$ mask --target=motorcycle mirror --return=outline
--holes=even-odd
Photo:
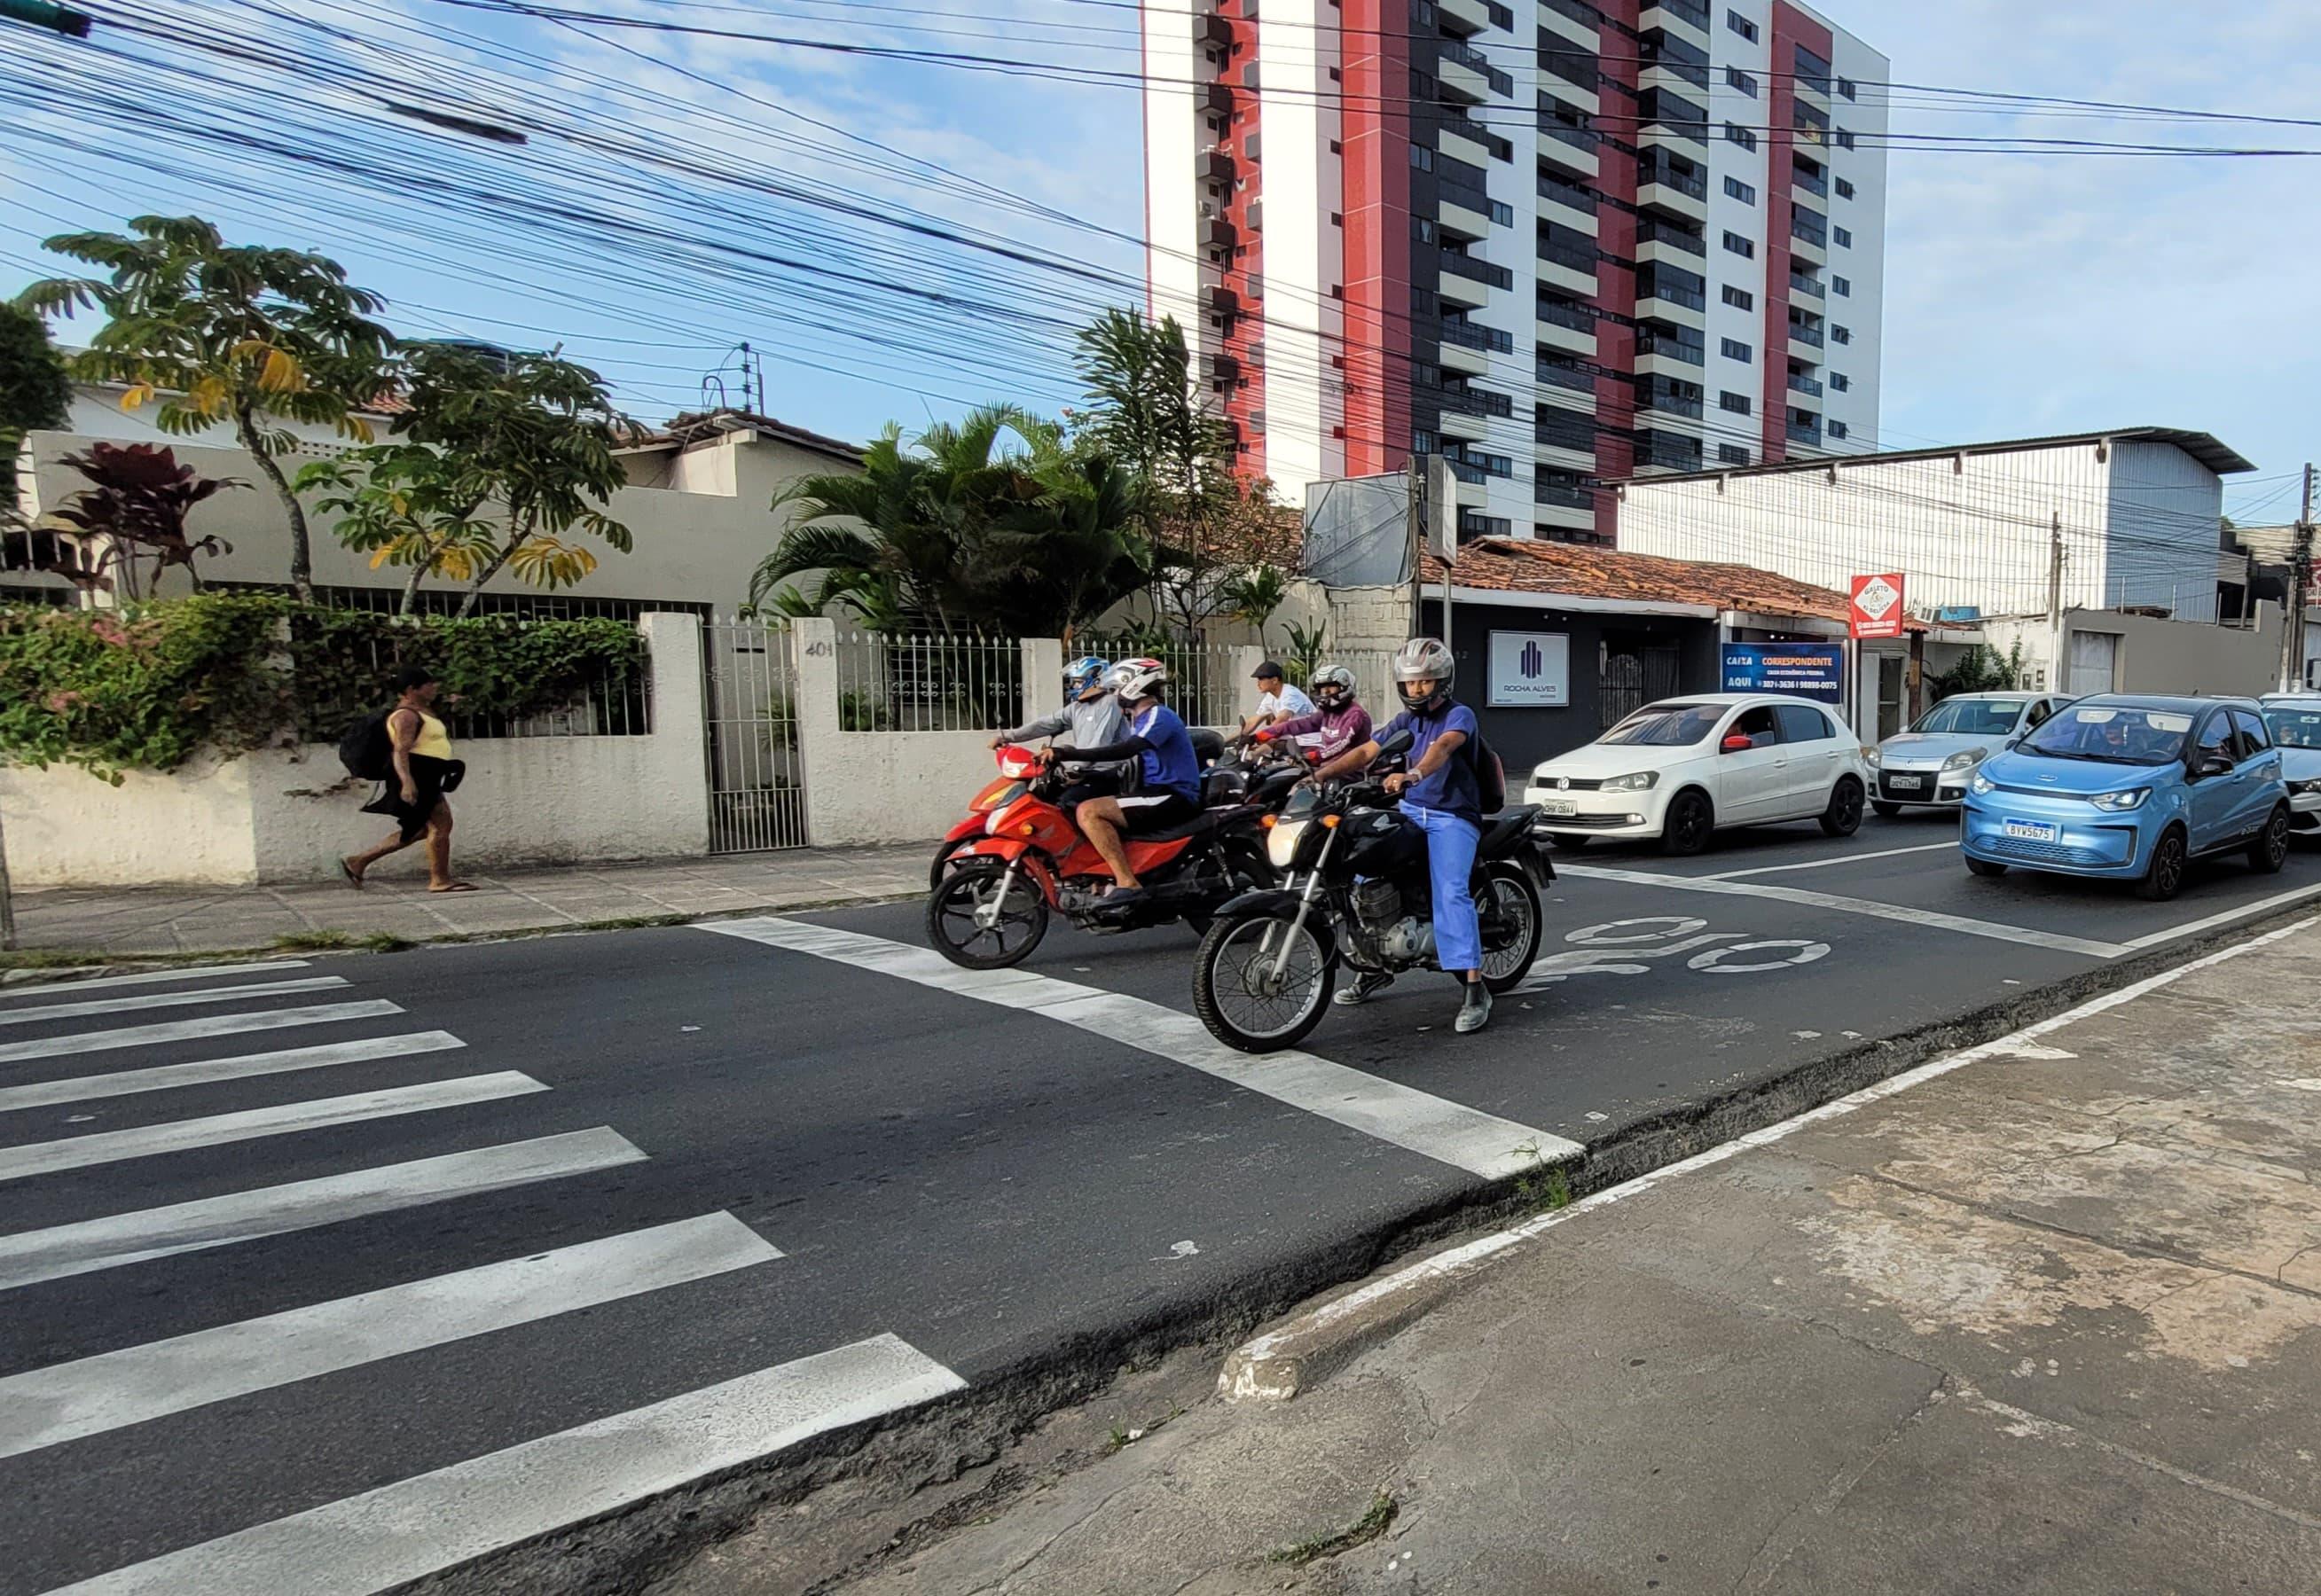
[[[1393,733],[1378,742],[1379,758],[1393,757],[1406,752],[1412,745],[1415,739],[1412,733],[1406,729]]]

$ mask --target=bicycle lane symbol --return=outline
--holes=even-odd
[[[1814,963],[1828,955],[1832,948],[1825,942],[1802,939],[1752,939],[1747,933],[1708,931],[1707,920],[1682,916],[1650,916],[1627,919],[1582,928],[1565,935],[1569,949],[1542,956],[1515,993],[1530,992],[1586,974],[1636,975],[1650,973],[1655,964],[1684,956],[1685,967],[1714,975],[1761,973]]]

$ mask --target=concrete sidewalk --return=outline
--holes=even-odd
[[[933,843],[903,847],[784,851],[676,861],[546,867],[467,875],[481,891],[438,895],[426,892],[423,874],[408,870],[374,878],[360,893],[341,884],[240,888],[64,889],[21,893],[14,899],[20,943],[25,952],[82,952],[109,956],[196,954],[274,948],[281,938],[390,936],[410,941],[558,929],[676,916],[701,916],[907,896],[924,892]]]
[[[1446,1295],[1289,1402],[1203,1401],[1188,1413],[1085,1410],[1140,1437],[1079,1473],[1048,1476],[1036,1434],[983,1474],[969,1528],[917,1535],[842,1589],[864,1596],[1260,1592],[2111,1592],[2321,1591],[2321,931],[2311,920],[1889,1084],[1773,1132],[1532,1221],[1514,1246],[1477,1248]],[[764,1591],[781,1521],[812,1505],[781,1510],[660,1588],[693,1596]]]

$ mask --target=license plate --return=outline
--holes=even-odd
[[[1922,777],[1913,775],[1889,775],[1888,778],[1889,786],[1894,790],[1916,792],[1921,790],[1924,784]]]
[[[2059,841],[2060,829],[2057,824],[2009,819],[2003,822],[2003,834],[2008,839],[2051,843]]]
[[[1570,817],[1578,814],[1576,801],[1569,799],[1551,799],[1543,800],[1542,809],[1544,815],[1550,817]]]

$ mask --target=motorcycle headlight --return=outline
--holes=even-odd
[[[1602,784],[1602,791],[1647,791],[1656,786],[1659,772],[1646,771],[1624,775],[1606,779]]]
[[[1268,854],[1270,863],[1278,869],[1288,870],[1294,861],[1299,841],[1309,822],[1303,821],[1283,821],[1277,823],[1269,833]]]
[[[1978,770],[1970,782],[1970,790],[1978,795],[1986,794],[1995,790],[1995,784],[1987,776]]]
[[[1956,753],[1947,757],[1940,767],[1945,772],[1967,769],[1978,765],[1989,756],[1986,748],[1975,748]]]
[[[2132,811],[2141,806],[2150,795],[2152,790],[2148,787],[2139,787],[2124,791],[2093,794],[2089,799],[2091,804],[2100,810],[2114,812]]]

